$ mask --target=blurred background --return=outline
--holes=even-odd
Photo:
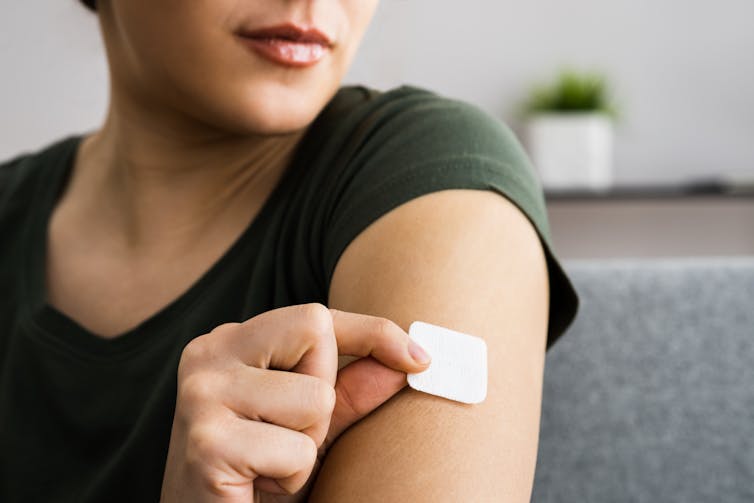
[[[475,103],[513,128],[532,157],[545,189],[555,250],[564,258],[682,255],[754,255],[754,29],[754,3],[750,0],[666,0],[662,2],[643,0],[530,0],[526,2],[383,0],[345,83],[361,83],[383,89],[407,83]],[[74,1],[41,0],[16,3],[4,12],[0,37],[2,134],[0,138],[0,160],[39,147],[68,134],[94,128],[103,120],[107,97],[106,62],[95,18]],[[567,66],[577,73],[598,72],[605,77],[604,93],[620,112],[607,123],[585,122],[568,125],[554,117],[534,124],[534,114],[522,115],[521,110],[537,86],[556,83],[560,71]],[[573,111],[551,110],[556,115],[574,117]]]

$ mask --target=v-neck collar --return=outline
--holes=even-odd
[[[193,305],[230,264],[241,257],[248,259],[248,248],[269,224],[270,218],[290,190],[301,169],[305,169],[307,155],[316,150],[328,124],[360,93],[366,92],[364,86],[347,86],[340,89],[312,123],[299,142],[289,165],[255,217],[219,259],[214,262],[201,276],[177,297],[134,327],[115,337],[100,337],[48,303],[46,286],[48,233],[51,216],[70,177],[84,135],[72,135],[50,147],[44,158],[48,159],[44,170],[39,170],[26,236],[22,278],[25,320],[39,337],[62,349],[97,357],[117,356],[121,357],[139,350],[144,344],[157,345],[161,342],[150,336],[163,330],[169,330],[169,326]]]
[[[132,328],[114,337],[105,338],[92,332],[70,317],[48,303],[46,282],[49,223],[53,212],[70,177],[78,150],[85,135],[74,135],[66,138],[54,146],[50,170],[39,177],[33,202],[35,207],[29,223],[26,246],[25,265],[22,272],[30,321],[44,333],[54,338],[56,344],[99,355],[120,354],[133,350],[147,341],[158,342],[148,336],[165,328],[167,323],[174,322],[178,315],[191,307],[195,301],[229,264],[236,260],[252,239],[260,234],[268,223],[271,214],[280,201],[298,161],[295,157],[257,214],[230,246],[196,281],[170,302]]]

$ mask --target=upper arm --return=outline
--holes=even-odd
[[[330,284],[329,307],[390,318],[406,331],[413,320],[425,321],[484,338],[488,346],[489,391],[484,402],[472,405],[455,402],[406,387],[364,419],[347,429],[330,448],[313,490],[310,501],[530,501],[537,450],[549,300],[547,267],[542,246],[533,225],[513,203],[492,190],[439,190],[401,204],[372,223],[349,244],[338,261]]]

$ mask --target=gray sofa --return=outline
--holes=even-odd
[[[581,311],[569,330],[547,354],[540,439],[532,500],[536,503],[555,502],[754,502],[754,257],[576,260],[562,262],[581,297]]]

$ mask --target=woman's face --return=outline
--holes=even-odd
[[[351,63],[379,0],[99,0],[98,10],[109,60],[115,93],[128,94],[127,103],[135,101],[148,107],[166,107],[216,128],[241,134],[276,134],[290,132],[306,127],[336,92]],[[291,67],[272,62],[248,47],[238,33],[288,23],[306,27],[313,27],[327,35],[333,44],[318,62],[308,67]]]

